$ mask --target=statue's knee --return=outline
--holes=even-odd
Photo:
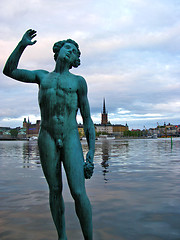
[[[53,195],[58,195],[62,193],[62,187],[53,185],[54,186],[50,186],[50,193],[55,194]]]
[[[73,199],[76,201],[80,201],[84,196],[84,191],[73,191],[72,194]]]

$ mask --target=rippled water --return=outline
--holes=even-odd
[[[87,192],[91,202],[93,211],[94,240],[180,240],[180,139],[173,139],[173,148],[171,148],[171,139],[165,139],[106,140],[96,141],[95,167],[95,171],[92,179],[86,181]],[[9,142],[0,141],[0,240],[53,240],[57,239],[57,234],[50,213],[48,199],[48,188],[40,164],[38,148],[36,142],[19,142],[15,141]],[[66,210],[66,223],[68,239],[77,240],[83,239],[78,221],[75,214],[73,201],[69,192],[64,172],[63,173],[64,188],[63,192]],[[86,142],[82,142],[84,153],[88,152]]]

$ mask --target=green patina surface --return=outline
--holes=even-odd
[[[80,52],[78,44],[71,39],[60,41],[54,44],[53,50],[54,54],[54,58],[56,62],[54,71],[50,72],[43,70],[39,70],[31,71],[17,68],[21,56],[23,52],[28,45],[33,45],[37,42],[32,40],[36,35],[36,31],[31,29],[23,35],[22,39],[17,46],[8,59],[4,69],[3,73],[8,76],[19,81],[27,83],[35,83],[39,85],[39,95],[38,99],[41,112],[41,125],[38,142],[42,167],[49,187],[49,191],[50,207],[52,215],[58,234],[58,239],[67,239],[65,230],[64,203],[62,193],[62,173],[61,168],[63,164],[66,173],[70,191],[75,202],[75,209],[80,222],[84,238],[88,240],[92,239],[92,219],[91,206],[85,190],[85,178],[90,178],[93,173],[93,160],[95,148],[95,132],[93,123],[91,119],[89,105],[87,97],[87,84],[83,77],[72,74],[69,70],[73,67],[78,67],[80,64]],[[86,161],[84,161],[83,154],[78,132],[76,118],[79,107],[83,120],[84,129],[89,147],[89,150],[86,156]]]

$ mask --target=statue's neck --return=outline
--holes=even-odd
[[[69,63],[66,62],[68,61],[59,61],[57,62],[56,63],[55,70],[54,71],[61,74],[64,73],[70,72],[69,71]]]

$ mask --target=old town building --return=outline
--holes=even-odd
[[[32,124],[29,119],[29,117],[27,122],[25,117],[23,123],[23,128],[27,129],[26,130],[26,137],[29,138],[34,137],[38,137],[40,126],[40,120],[37,120],[35,124]]]
[[[128,125],[126,124],[127,125],[115,124],[111,124],[109,120],[108,122],[108,111],[107,113],[105,102],[105,98],[103,101],[103,111],[101,113],[101,124],[95,124],[95,129],[97,133],[108,134],[108,135],[123,136],[124,132],[128,130]]]

